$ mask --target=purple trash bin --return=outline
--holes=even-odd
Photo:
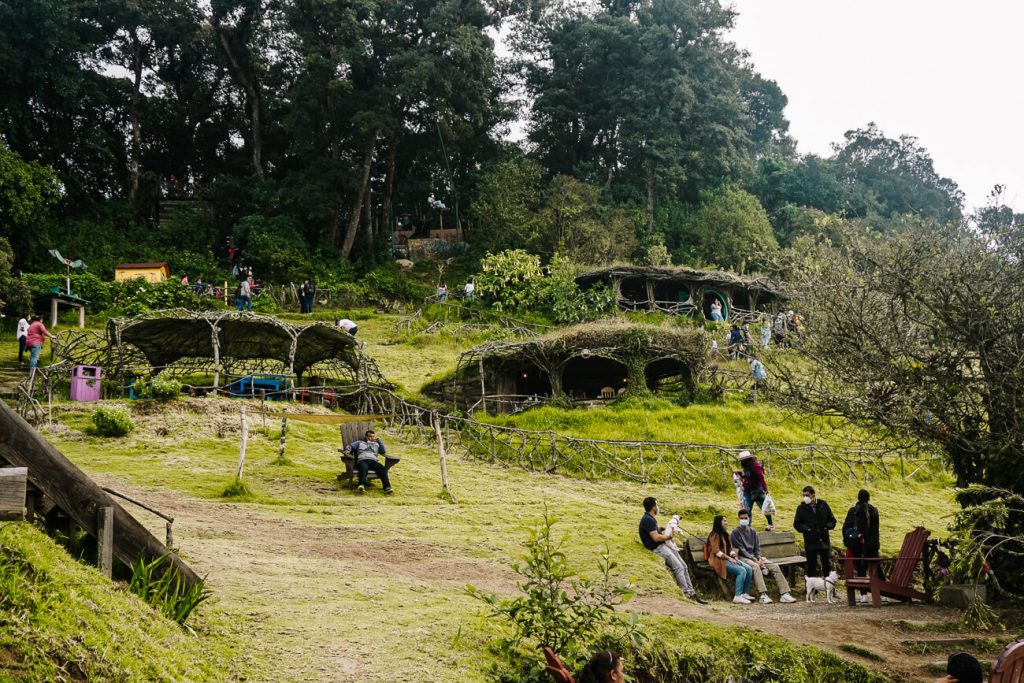
[[[70,397],[71,401],[87,402],[100,400],[100,390],[102,369],[98,366],[76,365],[73,369],[71,378]]]

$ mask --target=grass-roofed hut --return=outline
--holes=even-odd
[[[768,312],[778,305],[781,289],[765,277],[746,278],[724,271],[699,270],[680,266],[666,267],[619,265],[591,271],[577,277],[576,282],[585,289],[602,282],[614,292],[619,306],[627,310],[661,311],[673,314],[701,315],[710,320],[712,301],[719,300],[726,320],[749,322],[760,311]]]
[[[55,355],[76,364],[99,365],[106,369],[106,376],[124,379],[163,374],[181,376],[211,375],[214,388],[236,379],[257,373],[278,375],[300,383],[304,375],[347,383],[361,379],[386,385],[373,363],[359,352],[356,340],[344,330],[325,323],[297,326],[271,316],[232,312],[198,312],[181,309],[170,309],[128,318],[111,318],[104,333],[62,334],[55,345]]]
[[[553,399],[568,402],[585,403],[653,393],[673,393],[686,398],[691,397],[696,387],[696,379],[706,362],[710,342],[703,332],[690,328],[631,323],[616,318],[565,328],[530,340],[489,342],[462,353],[455,371],[423,388],[425,394],[464,410],[484,409],[493,412],[508,412]]]

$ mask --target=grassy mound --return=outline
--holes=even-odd
[[[191,636],[124,589],[117,587],[95,570],[72,559],[61,547],[28,523],[0,523],[0,681],[108,680],[112,681],[229,680],[226,668],[228,653],[220,639],[212,644]]]

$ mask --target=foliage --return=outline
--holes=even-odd
[[[103,436],[112,437],[119,437],[127,435],[135,429],[135,425],[127,411],[120,408],[105,406],[100,406],[92,413],[92,421],[97,433]]]
[[[38,225],[45,217],[46,210],[60,198],[59,180],[53,170],[34,161],[25,161],[0,138],[0,274],[7,272],[2,261],[9,259],[3,254],[13,246],[15,254],[32,249],[39,249],[36,232]],[[0,301],[4,300],[4,292],[0,283]],[[6,250],[2,245],[9,242]]]
[[[106,312],[112,315],[131,316],[154,310],[177,307],[199,310],[209,310],[216,304],[210,299],[198,297],[192,290],[174,281],[152,283],[140,278],[110,282],[103,281],[93,274],[88,272],[71,275],[71,285],[73,294],[89,301],[93,312]],[[65,277],[57,274],[26,274],[23,279],[36,297],[48,295],[53,288],[65,289]]]
[[[563,546],[567,537],[555,538],[552,529],[557,520],[545,511],[544,519],[531,530],[522,561],[511,564],[513,570],[523,578],[516,584],[522,594],[511,598],[501,598],[494,594],[485,593],[471,585],[467,586],[468,594],[488,605],[488,618],[500,618],[512,626],[512,635],[500,641],[497,649],[516,669],[521,669],[524,648],[536,658],[543,647],[550,647],[572,669],[583,663],[595,645],[621,650],[644,643],[643,633],[635,614],[624,615],[617,609],[632,599],[636,592],[633,580],[622,582],[614,573],[617,566],[607,549],[601,554],[598,567],[599,577],[595,580],[576,575],[570,567]]]
[[[990,593],[994,597],[1004,596],[1019,597],[1003,586],[999,576],[1019,594],[1024,578],[1018,559],[1024,556],[1024,532],[1020,531],[1018,520],[1024,513],[1024,496],[1005,489],[974,484],[957,492],[957,498],[963,507],[955,514],[951,529],[952,533],[949,545],[953,549],[949,572],[950,578],[956,583],[988,584]],[[1011,559],[1003,561],[997,571],[996,561],[1004,558]]]
[[[252,498],[252,490],[244,481],[237,479],[227,485],[220,496],[227,498],[244,500],[248,500]]]
[[[162,378],[158,376],[146,381],[138,381],[133,385],[140,399],[154,399],[160,401],[168,401],[177,399],[181,395],[182,383],[176,380],[167,378]]]
[[[741,273],[764,264],[768,256],[778,248],[767,214],[755,196],[735,187],[726,187],[701,194],[701,203],[691,221],[690,230],[695,241],[695,252],[700,259]]]
[[[188,618],[196,608],[211,597],[212,593],[205,585],[205,577],[188,587],[171,562],[169,552],[147,562],[144,556],[140,556],[132,569],[132,574],[128,589],[177,624],[184,626]]]
[[[29,312],[32,304],[29,290],[23,281],[15,278],[12,273],[14,255],[9,242],[5,237],[0,236],[0,311],[13,316],[25,315]]]

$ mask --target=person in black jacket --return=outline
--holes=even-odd
[[[880,551],[879,528],[879,513],[876,507],[869,504],[870,494],[867,490],[861,489],[858,494],[858,503],[849,509],[843,525],[843,538],[853,557],[878,557]],[[867,563],[859,560],[856,564],[857,576],[867,577]],[[880,563],[874,563],[880,578],[885,579]],[[866,595],[866,591],[862,591],[861,595]]]
[[[803,501],[797,508],[793,525],[795,530],[803,533],[806,556],[805,577],[826,577],[831,570],[830,554],[831,548],[829,531],[835,528],[837,521],[827,503],[816,498],[814,487],[808,485],[803,488]],[[817,573],[820,562],[821,574]]]

